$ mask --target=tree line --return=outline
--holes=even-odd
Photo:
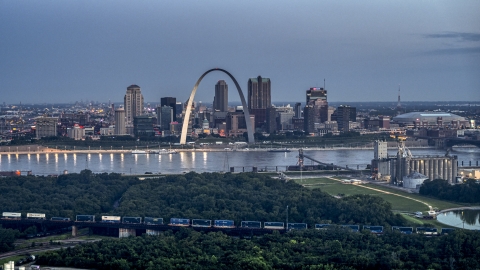
[[[289,222],[307,223],[311,226],[316,223],[356,224],[371,225],[403,225],[407,222],[399,215],[393,214],[389,203],[377,196],[355,195],[337,199],[318,189],[311,190],[293,182],[286,182],[256,173],[243,173],[239,174],[225,173],[189,173],[181,175],[172,175],[141,181],[136,178],[113,173],[94,174],[87,169],[79,173],[68,174],[57,177],[27,176],[4,178],[0,181],[0,204],[3,212],[22,212],[25,217],[26,212],[45,213],[48,218],[55,216],[74,218],[77,214],[130,216],[171,218],[175,217],[209,219],[233,219],[237,224],[246,220],[271,221],[285,221],[288,207]]]
[[[123,195],[118,208],[114,209],[111,213],[117,215],[124,216],[128,215],[170,218],[227,219],[234,220],[236,224],[246,220],[261,221],[285,221],[288,207],[289,222],[307,223],[311,226],[317,223],[355,224],[378,225],[403,225],[407,222],[400,216],[392,213],[391,206],[388,202],[377,196],[355,195],[337,199],[318,189],[307,189],[292,181],[286,182],[256,173],[244,173],[240,174],[224,173],[204,173],[200,174],[192,172],[183,175],[169,176],[155,180],[144,181],[129,188]]]
[[[337,229],[300,231],[284,234],[276,233],[246,240],[227,236],[221,232],[203,233],[188,229],[173,233],[169,231],[157,236],[146,236],[121,239],[111,239],[46,253],[41,255],[37,263],[42,265],[102,269],[145,269],[149,270],[158,269],[478,269],[480,265],[480,233],[470,231],[457,231],[450,235],[439,237],[426,237],[419,235],[402,235],[397,232],[388,232],[381,236],[377,236],[365,231],[354,233],[344,229]]]
[[[138,179],[131,177],[122,177],[120,174],[112,173],[93,174],[90,170],[84,170],[80,173],[76,173],[57,176],[59,177],[33,176],[9,177],[0,179],[0,200],[1,212],[21,212],[25,218],[27,212],[40,213],[44,213],[49,217],[57,216],[62,217],[68,217],[74,219],[77,214],[93,214],[100,215],[112,211],[115,201],[117,201],[127,189],[139,183]]]
[[[480,184],[473,179],[467,179],[464,184],[456,185],[450,185],[447,180],[438,179],[433,180],[426,180],[420,188],[419,193],[423,195],[434,197],[442,200],[446,200],[464,203],[480,203]]]

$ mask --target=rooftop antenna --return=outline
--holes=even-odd
[[[325,84],[326,85],[325,81],[325,77],[324,79],[324,91],[326,88]]]
[[[400,83],[399,86],[398,91],[398,95],[397,110],[400,111],[401,109],[401,105],[400,90]]]

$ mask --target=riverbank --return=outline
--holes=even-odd
[[[0,155],[16,155],[39,154],[131,154],[135,149],[68,149],[63,149],[43,147],[27,147],[29,149],[13,147],[0,147]],[[279,150],[282,148],[240,148],[236,149],[229,145],[224,145],[226,146],[207,148],[192,148],[188,149],[178,148],[171,148],[176,152],[233,152],[237,151],[262,152],[267,152],[271,150]],[[326,151],[349,150],[373,150],[373,147],[329,147],[325,148],[321,147],[307,147],[303,148],[286,148],[291,152],[303,149],[303,151]],[[437,149],[434,147],[412,147],[409,149]],[[147,154],[155,155],[158,153],[144,153]],[[144,148],[140,150],[148,151],[148,148]],[[157,150],[153,148],[149,150]],[[391,149],[397,149],[392,147]]]

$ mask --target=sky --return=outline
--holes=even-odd
[[[368,101],[396,101],[399,87],[403,101],[480,101],[480,0],[446,1],[442,0],[430,1],[363,1],[351,0],[337,1],[227,0],[137,1],[107,0],[99,1],[47,0],[37,1],[0,0],[0,102],[9,104],[48,103],[65,103],[83,100],[122,102],[128,85],[135,84],[140,86],[146,102],[158,103],[161,97],[172,96],[183,102],[187,99],[198,78],[210,68],[224,68],[237,79],[246,97],[248,79],[260,75],[271,79],[272,102],[296,102],[305,100],[305,91],[311,87],[323,87],[325,82],[329,101],[341,102]],[[225,80],[229,86],[229,101],[240,101],[239,96],[228,76],[220,72],[211,72],[200,83],[195,100],[212,103],[215,83],[219,80]]]

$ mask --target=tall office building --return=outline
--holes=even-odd
[[[313,107],[314,111],[314,121],[317,123],[322,123],[329,120],[328,115],[327,89],[321,88],[313,87],[308,90],[306,90],[306,105],[310,105]]]
[[[36,138],[39,139],[43,137],[57,136],[57,130],[58,120],[60,120],[56,117],[50,117],[42,116],[44,117],[39,117],[35,118],[36,126]]]
[[[310,101],[313,101],[319,99],[327,101],[327,90],[326,90],[323,88],[313,87],[308,90],[306,90],[306,102],[308,105]]]
[[[177,121],[177,117],[176,116],[177,112],[179,112],[177,109],[177,105],[176,98],[174,97],[162,97],[161,100],[161,107],[166,106],[168,106],[172,108],[173,110],[173,121]]]
[[[250,78],[248,82],[248,109],[265,109],[271,106],[271,82],[269,78],[262,78],[260,75],[256,78]]]
[[[228,86],[224,80],[219,80],[215,86],[215,95],[213,105],[214,112],[215,111],[225,112],[228,111]]]
[[[314,111],[314,107],[311,105],[306,105],[304,108],[304,130],[307,135],[315,132],[315,124]]]
[[[341,105],[336,109],[335,113],[335,117],[338,124],[338,129],[341,131],[346,132],[350,131],[349,121],[350,122],[355,122],[356,120],[356,109],[355,107],[351,107],[347,105]]]
[[[157,107],[157,122],[162,130],[170,130],[170,126],[173,121],[173,108],[169,106],[163,106],[161,107]]]
[[[126,133],[125,111],[124,109],[125,108],[119,108],[115,110],[115,129],[114,131],[115,135],[125,135]]]
[[[302,116],[302,112],[301,103],[296,103],[294,109],[294,115],[295,113],[294,117],[297,118],[301,118]]]
[[[139,86],[137,85],[130,85],[127,89],[126,94],[124,98],[124,105],[126,120],[126,124],[127,126],[131,126],[133,125],[133,121],[135,116],[139,116],[143,114],[144,103],[144,99]]]
[[[274,133],[278,130],[277,127],[277,111],[275,107],[271,107],[267,109],[266,110],[266,132],[271,133],[269,134]]]

